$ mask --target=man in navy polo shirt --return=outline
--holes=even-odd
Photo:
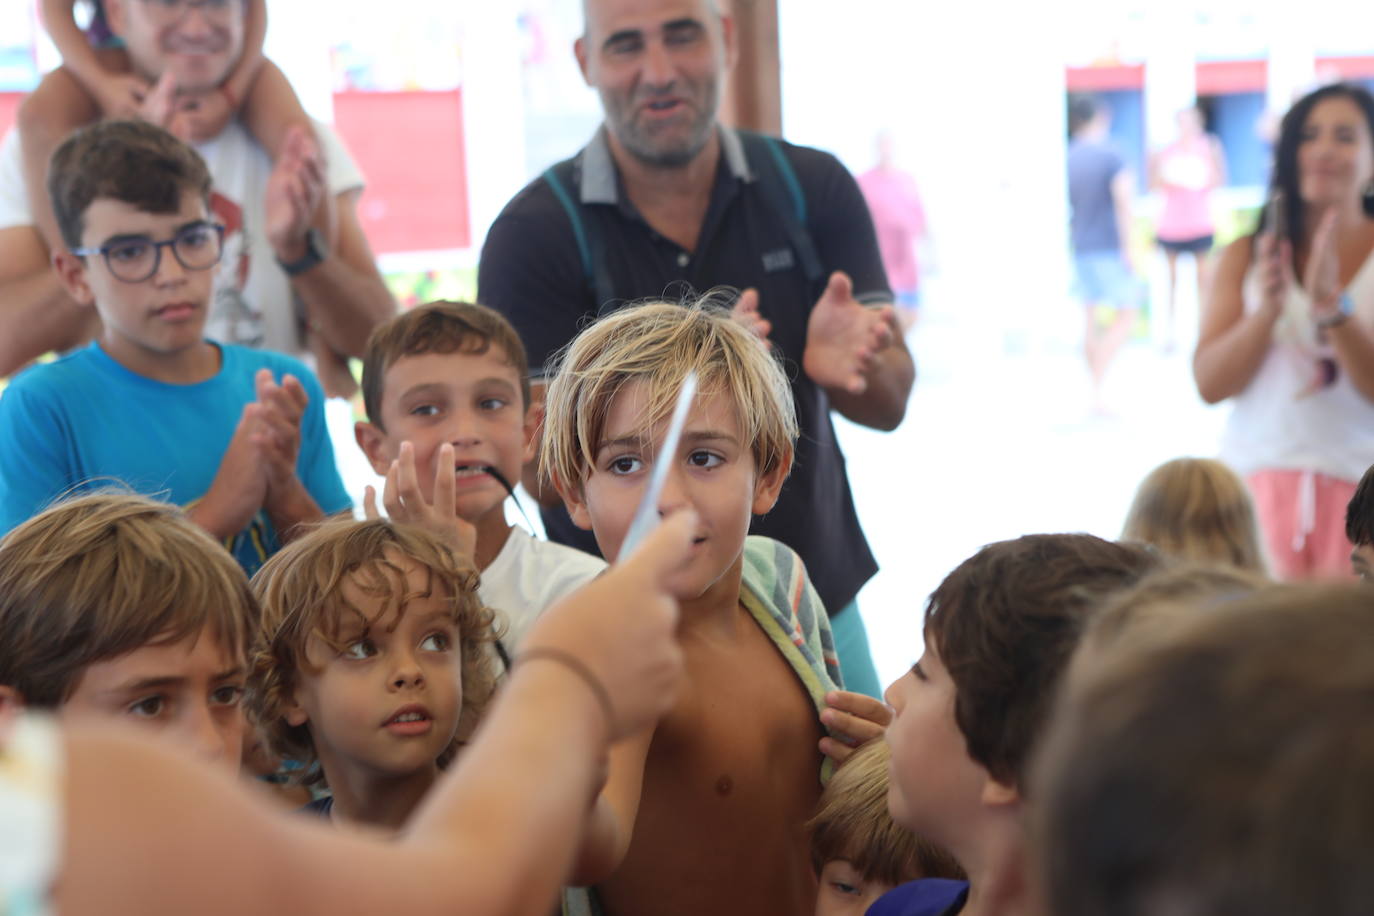
[[[754,531],[784,541],[801,555],[833,622],[846,687],[876,696],[881,692],[854,597],[877,568],[858,521],[829,413],[833,408],[857,423],[889,431],[901,422],[914,378],[912,357],[894,328],[892,302],[868,211],[853,177],[829,154],[729,129],[717,122],[721,83],[735,52],[734,23],[708,0],[585,0],[586,26],[574,49],[585,80],[601,94],[606,122],[580,154],[528,185],[510,202],[488,232],[479,267],[478,300],[501,311],[521,333],[536,375],[534,401],[543,400],[538,368],[599,313],[642,298],[674,298],[723,286],[744,291],[733,306],[738,317],[779,349],[790,366],[801,434],[794,468],[775,510],[755,522]],[[552,492],[527,474],[526,484],[540,497],[550,538],[594,550],[594,541],[573,526]]]

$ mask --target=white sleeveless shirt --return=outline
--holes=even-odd
[[[1374,463],[1374,404],[1361,395],[1336,361],[1333,348],[1324,341],[1310,314],[1310,299],[1305,290],[1295,284],[1288,289],[1283,312],[1274,327],[1272,343],[1259,370],[1244,391],[1233,398],[1233,408],[1222,437],[1221,458],[1242,475],[1264,470],[1307,470],[1354,482]],[[1347,286],[1358,319],[1374,325],[1374,253],[1370,254]],[[1252,264],[1243,281],[1242,293],[1246,314],[1258,309],[1261,298],[1256,265]]]

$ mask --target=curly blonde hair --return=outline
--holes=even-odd
[[[451,619],[459,631],[462,707],[454,740],[438,760],[445,766],[473,733],[495,689],[496,676],[489,646],[496,640],[494,612],[483,606],[477,594],[478,574],[471,562],[454,554],[446,544],[421,529],[380,519],[365,521],[342,520],[326,522],[288,545],[263,565],[251,582],[263,611],[251,654],[246,709],[275,754],[304,765],[302,781],[311,782],[322,779],[309,725],[291,726],[283,718],[302,673],[316,674],[306,658],[307,643],[314,637],[339,650],[348,623],[360,620],[368,628],[392,609],[403,615],[408,599],[442,593],[450,603]],[[428,588],[419,595],[405,592],[405,570],[399,561],[409,560],[428,571]],[[347,581],[369,599],[373,610],[365,612],[342,594]]]

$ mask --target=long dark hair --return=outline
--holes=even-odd
[[[1301,197],[1297,159],[1304,129],[1313,109],[1324,100],[1337,97],[1349,99],[1359,107],[1365,118],[1370,137],[1374,140],[1374,96],[1364,87],[1352,83],[1342,82],[1324,86],[1308,94],[1295,103],[1283,117],[1274,157],[1274,167],[1269,190],[1283,192],[1285,218],[1284,235],[1296,245],[1304,236],[1304,203]],[[1365,194],[1362,198],[1362,207],[1365,214],[1374,219],[1374,197]],[[1268,217],[1269,204],[1267,200],[1260,214],[1260,226],[1264,226]]]

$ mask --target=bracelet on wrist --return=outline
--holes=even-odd
[[[523,651],[516,657],[513,670],[530,661],[550,661],[562,666],[576,675],[590,690],[601,708],[608,729],[613,731],[615,719],[613,706],[609,692],[587,664],[571,653],[551,647],[534,647]]]
[[[1338,326],[1346,322],[1353,313],[1355,304],[1347,292],[1342,292],[1338,300],[1336,310],[1332,313],[1316,319],[1316,326],[1321,329],[1327,329]]]

